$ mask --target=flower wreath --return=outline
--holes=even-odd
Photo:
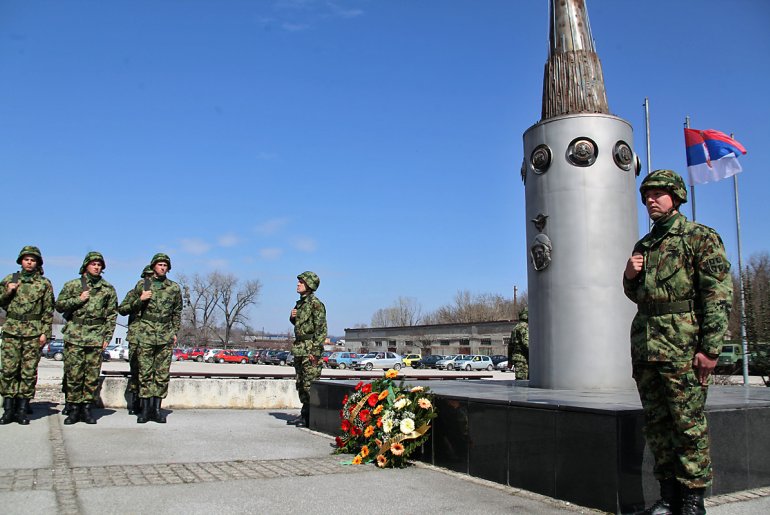
[[[400,468],[406,466],[409,455],[426,441],[431,426],[430,421],[437,416],[432,395],[428,389],[420,386],[412,387],[405,385],[402,380],[396,385],[393,380],[399,375],[396,370],[391,369],[386,372],[384,376],[369,383],[359,382],[352,393],[343,397],[343,406],[340,411],[341,425],[341,435],[335,438],[337,447],[335,453],[356,454],[350,462],[355,465],[374,461],[381,468]]]

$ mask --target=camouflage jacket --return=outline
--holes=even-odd
[[[295,305],[297,312],[296,318],[290,318],[291,323],[294,324],[295,338],[292,348],[293,355],[300,356],[314,355],[319,358],[323,350],[323,345],[327,336],[327,327],[325,306],[314,294],[310,293],[300,298]]]
[[[119,314],[129,316],[129,333],[126,339],[131,343],[142,345],[159,345],[172,344],[174,338],[180,330],[181,323],[182,301],[181,289],[177,283],[166,278],[162,281],[150,280],[153,297],[144,303],[140,298],[144,285],[144,280],[140,280],[133,289],[128,292],[118,309]]]
[[[67,322],[63,330],[66,342],[79,346],[96,347],[111,340],[116,325],[117,313],[117,297],[114,287],[101,277],[97,278],[90,277],[86,274],[86,285],[90,292],[90,298],[83,302],[79,297],[83,290],[81,278],[69,281],[63,287],[57,299],[56,310],[64,315]]]
[[[529,341],[528,323],[522,321],[515,326],[511,334],[509,347],[508,350],[508,358],[509,362],[512,360],[514,355],[517,354],[522,355],[525,359],[529,359]]]
[[[732,299],[732,281],[730,267],[721,238],[713,229],[687,220],[685,216],[676,213],[669,219],[656,223],[652,230],[634,246],[634,251],[644,255],[643,269],[633,280],[623,279],[624,293],[639,306],[631,327],[631,352],[633,362],[684,361],[692,359],[696,352],[701,351],[713,357],[719,354],[727,328]],[[660,314],[655,312],[676,305],[680,306],[671,313]],[[689,301],[692,309],[680,308]]]
[[[3,327],[4,334],[26,337],[38,337],[44,334],[50,340],[52,336],[52,327],[54,304],[54,297],[53,288],[50,281],[38,273],[29,274],[19,273],[19,285],[15,292],[7,293],[7,285],[13,281],[13,274],[9,274],[0,283],[0,307],[6,311],[7,319]]]

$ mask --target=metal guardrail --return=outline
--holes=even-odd
[[[224,372],[188,372],[172,371],[169,375],[173,378],[219,378],[242,379],[295,379],[295,372],[265,372],[246,373]],[[470,374],[454,373],[450,375],[423,375],[399,374],[395,379],[414,380],[446,380],[469,379],[486,379],[493,378],[493,375],[483,374]],[[330,379],[341,380],[368,380],[380,378],[382,375],[374,373],[369,374],[359,374],[345,375],[339,374],[321,375],[320,380]],[[104,376],[129,377],[131,371],[118,371],[104,370],[100,373]]]

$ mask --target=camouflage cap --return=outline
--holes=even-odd
[[[140,278],[144,278],[144,277],[152,275],[153,273],[152,267],[150,265],[146,265],[148,266],[145,266],[140,276]]]
[[[519,311],[518,318],[521,321],[528,321],[528,309],[529,308],[525,307]]]
[[[106,270],[106,264],[103,257],[101,253],[94,251],[90,251],[92,252],[88,252],[84,259],[79,271],[79,274],[83,274],[86,270],[86,266],[93,261],[100,261],[102,264],[102,270]]]
[[[320,285],[320,279],[317,274],[311,271],[305,271],[297,276],[298,279],[304,282],[311,291],[316,291]]]
[[[168,271],[172,269],[170,257],[166,254],[162,253],[158,253],[153,256],[149,267],[153,267],[159,262],[166,262],[168,265]]]
[[[644,196],[646,190],[653,189],[659,189],[667,191],[683,204],[687,202],[687,191],[685,183],[681,176],[672,170],[660,169],[649,173],[642,182],[639,189],[641,196],[642,203],[646,205]]]
[[[18,265],[21,264],[22,258],[28,255],[33,256],[37,259],[37,263],[38,267],[42,267],[43,263],[43,258],[41,252],[39,248],[35,246],[24,246],[21,250],[16,261]]]

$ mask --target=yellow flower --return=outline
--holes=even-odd
[[[393,454],[397,456],[400,456],[404,451],[404,447],[402,444],[398,443],[393,443],[395,444],[392,444],[390,449]]]
[[[365,428],[364,435],[367,438],[371,437],[374,433],[374,431],[375,431],[373,426],[370,425]]]
[[[368,456],[370,451],[367,445],[365,445],[361,447],[360,455],[363,459],[364,458]]]
[[[419,398],[417,402],[420,407],[424,409],[430,409],[432,406],[431,402],[426,398]]]
[[[378,457],[377,455],[377,465],[382,468],[387,464],[387,460],[383,455],[379,455]]]
[[[374,409],[372,413],[375,415],[377,415],[381,413],[383,411],[384,407],[384,406],[380,404]]]
[[[412,393],[420,392],[424,390],[425,389],[421,386],[415,386],[409,391]]]
[[[360,465],[362,462],[362,458],[360,455],[356,455],[352,461],[352,464],[356,465]]]
[[[388,390],[385,390],[381,392],[378,397],[378,401],[380,401],[384,399],[388,396]]]
[[[393,379],[397,377],[399,372],[393,369],[390,369],[385,373],[385,377],[388,379]]]

